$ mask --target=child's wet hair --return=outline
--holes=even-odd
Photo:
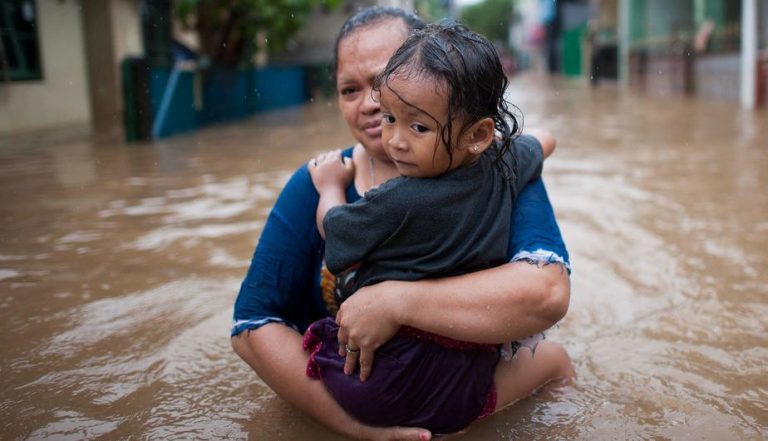
[[[495,47],[488,39],[472,31],[464,25],[451,20],[445,20],[414,31],[392,57],[385,68],[376,79],[374,90],[379,90],[388,83],[389,78],[396,75],[402,78],[427,78],[435,81],[437,87],[443,88],[448,98],[447,121],[437,121],[441,126],[442,140],[451,158],[454,141],[451,137],[454,121],[460,122],[459,138],[476,122],[487,117],[493,118],[497,136],[489,148],[495,155],[497,164],[508,178],[514,178],[514,164],[507,164],[502,159],[504,152],[509,149],[512,141],[520,129],[518,119],[510,110],[511,104],[506,102],[504,95],[508,82]]]

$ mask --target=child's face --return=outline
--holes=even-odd
[[[436,87],[434,80],[421,78],[404,78],[396,74],[389,77],[387,83],[382,85],[380,92],[380,103],[383,116],[382,131],[382,143],[385,151],[395,165],[400,175],[421,178],[438,176],[467,162],[469,156],[465,148],[452,148],[452,161],[441,137],[442,128],[447,122],[447,95],[443,87]],[[458,134],[460,121],[454,120],[451,140],[454,145],[459,145]]]

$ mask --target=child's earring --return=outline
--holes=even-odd
[[[480,147],[479,144],[475,144],[472,148],[472,150],[474,153],[478,153],[480,151]]]

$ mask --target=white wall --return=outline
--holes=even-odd
[[[30,130],[69,124],[88,124],[91,116],[88,96],[81,14],[78,2],[71,1],[61,2],[54,0],[38,0],[36,4],[39,36],[43,73],[43,81],[0,83],[0,133]]]
[[[122,112],[124,108],[122,90],[121,64],[124,59],[129,56],[141,57],[144,52],[141,30],[141,26],[139,6],[139,2],[135,0],[112,0],[111,5],[112,21],[111,37],[113,40],[113,68],[117,86],[118,86],[114,92],[117,105],[122,117]]]
[[[118,67],[126,56],[139,56],[143,55],[143,45],[141,31],[140,12],[137,0],[112,0],[112,21],[114,44],[115,63]]]

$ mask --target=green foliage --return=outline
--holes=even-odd
[[[419,16],[426,22],[433,22],[438,21],[449,16],[450,12],[448,7],[449,3],[447,0],[414,0],[414,8]]]
[[[340,0],[175,0],[176,15],[185,27],[192,27],[192,22],[200,35],[202,51],[216,63],[227,64],[241,63],[260,48],[265,48],[272,52],[282,50],[287,42],[300,30],[315,7],[334,8],[340,4]],[[263,37],[264,41],[256,42],[257,37]]]
[[[461,20],[475,32],[482,34],[492,41],[499,42],[506,46],[508,41],[508,31],[512,18],[514,6],[514,0],[483,0],[482,2],[465,7],[461,13]]]

